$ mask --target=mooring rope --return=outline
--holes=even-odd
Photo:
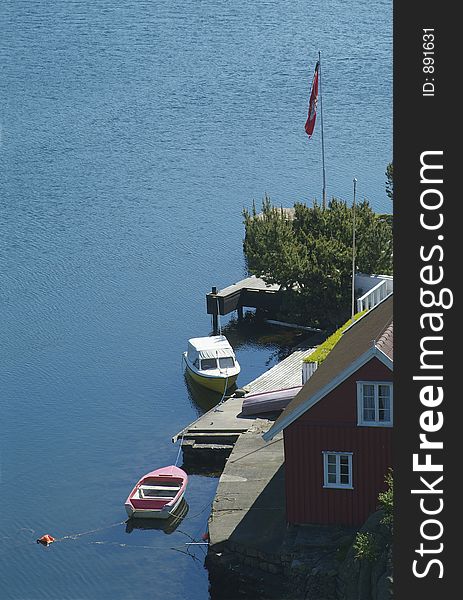
[[[214,501],[210,501],[197,513],[193,515],[186,515],[186,516],[182,518],[182,521],[193,519],[199,516],[208,508],[212,506],[213,502]]]
[[[108,529],[125,524],[127,521],[123,521],[115,523],[110,525],[103,527],[74,534],[63,536],[59,538],[55,538],[55,542],[63,541],[68,539],[72,539],[74,540],[80,537],[101,531]]]
[[[183,438],[184,440],[184,435],[183,433],[180,439],[180,443],[177,455],[176,460],[174,464],[174,466],[177,466],[179,459],[182,448]]]
[[[214,412],[222,410],[219,407],[223,402],[224,401],[228,386],[228,378],[229,380],[228,371],[227,374],[225,381],[224,391],[222,396],[220,400],[213,410]]]

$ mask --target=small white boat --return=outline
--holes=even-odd
[[[271,412],[282,411],[296,395],[301,390],[302,386],[295,386],[293,387],[246,395],[243,399],[242,408],[242,415],[253,415]]]
[[[183,355],[186,365],[187,371],[193,380],[205,387],[220,393],[224,393],[227,389],[232,387],[236,382],[240,370],[240,366],[237,360],[233,349],[224,335],[213,336],[188,339],[188,350]]]
[[[188,480],[187,474],[181,469],[173,465],[150,472],[144,475],[137,483],[130,493],[125,503],[126,512],[130,518],[146,518],[167,519],[173,514],[182,501]]]

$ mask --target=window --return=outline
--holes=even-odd
[[[232,368],[234,367],[234,359],[231,357],[225,357],[223,358],[219,358],[219,366],[221,369]]]
[[[393,422],[393,390],[392,383],[388,382],[357,382],[358,425],[369,426],[392,426]]]
[[[352,453],[346,452],[341,452],[323,451],[324,471],[324,487],[329,488],[340,488],[353,489],[352,482]]]
[[[203,370],[207,370],[216,369],[217,367],[217,359],[213,358],[211,359],[202,359],[201,362],[201,369]]]

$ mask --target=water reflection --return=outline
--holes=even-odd
[[[199,384],[191,377],[187,371],[185,371],[184,378],[191,403],[198,409],[200,414],[208,411],[218,404],[222,400],[223,394],[209,389]],[[225,397],[229,397],[236,389],[236,384],[229,388]]]
[[[130,534],[134,529],[151,530],[161,530],[166,534],[172,534],[177,528],[189,511],[189,506],[185,499],[183,499],[173,515],[167,519],[133,518],[126,521],[126,533]]]
[[[316,338],[320,337],[320,334],[302,329],[281,326],[268,323],[265,319],[257,316],[255,312],[248,310],[241,320],[232,317],[222,329],[222,333],[226,336],[235,351],[245,350],[253,348],[274,350],[267,360],[266,366],[269,366],[286,358],[292,351],[297,346],[305,342],[315,345],[317,344]]]

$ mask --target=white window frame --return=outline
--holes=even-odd
[[[323,459],[324,481],[323,488],[348,489],[353,489],[352,460],[353,452],[326,451],[322,451]],[[336,458],[336,482],[331,484],[328,480],[328,457],[334,455]],[[341,483],[340,472],[341,462],[340,464],[341,456],[348,456],[348,472],[349,480],[347,484]]]
[[[357,426],[378,427],[393,427],[393,385],[391,381],[357,381]],[[374,386],[374,398],[375,420],[369,421],[364,420],[363,415],[364,406],[363,405],[363,385],[370,385]],[[390,421],[379,421],[379,385],[388,386],[390,390]]]

